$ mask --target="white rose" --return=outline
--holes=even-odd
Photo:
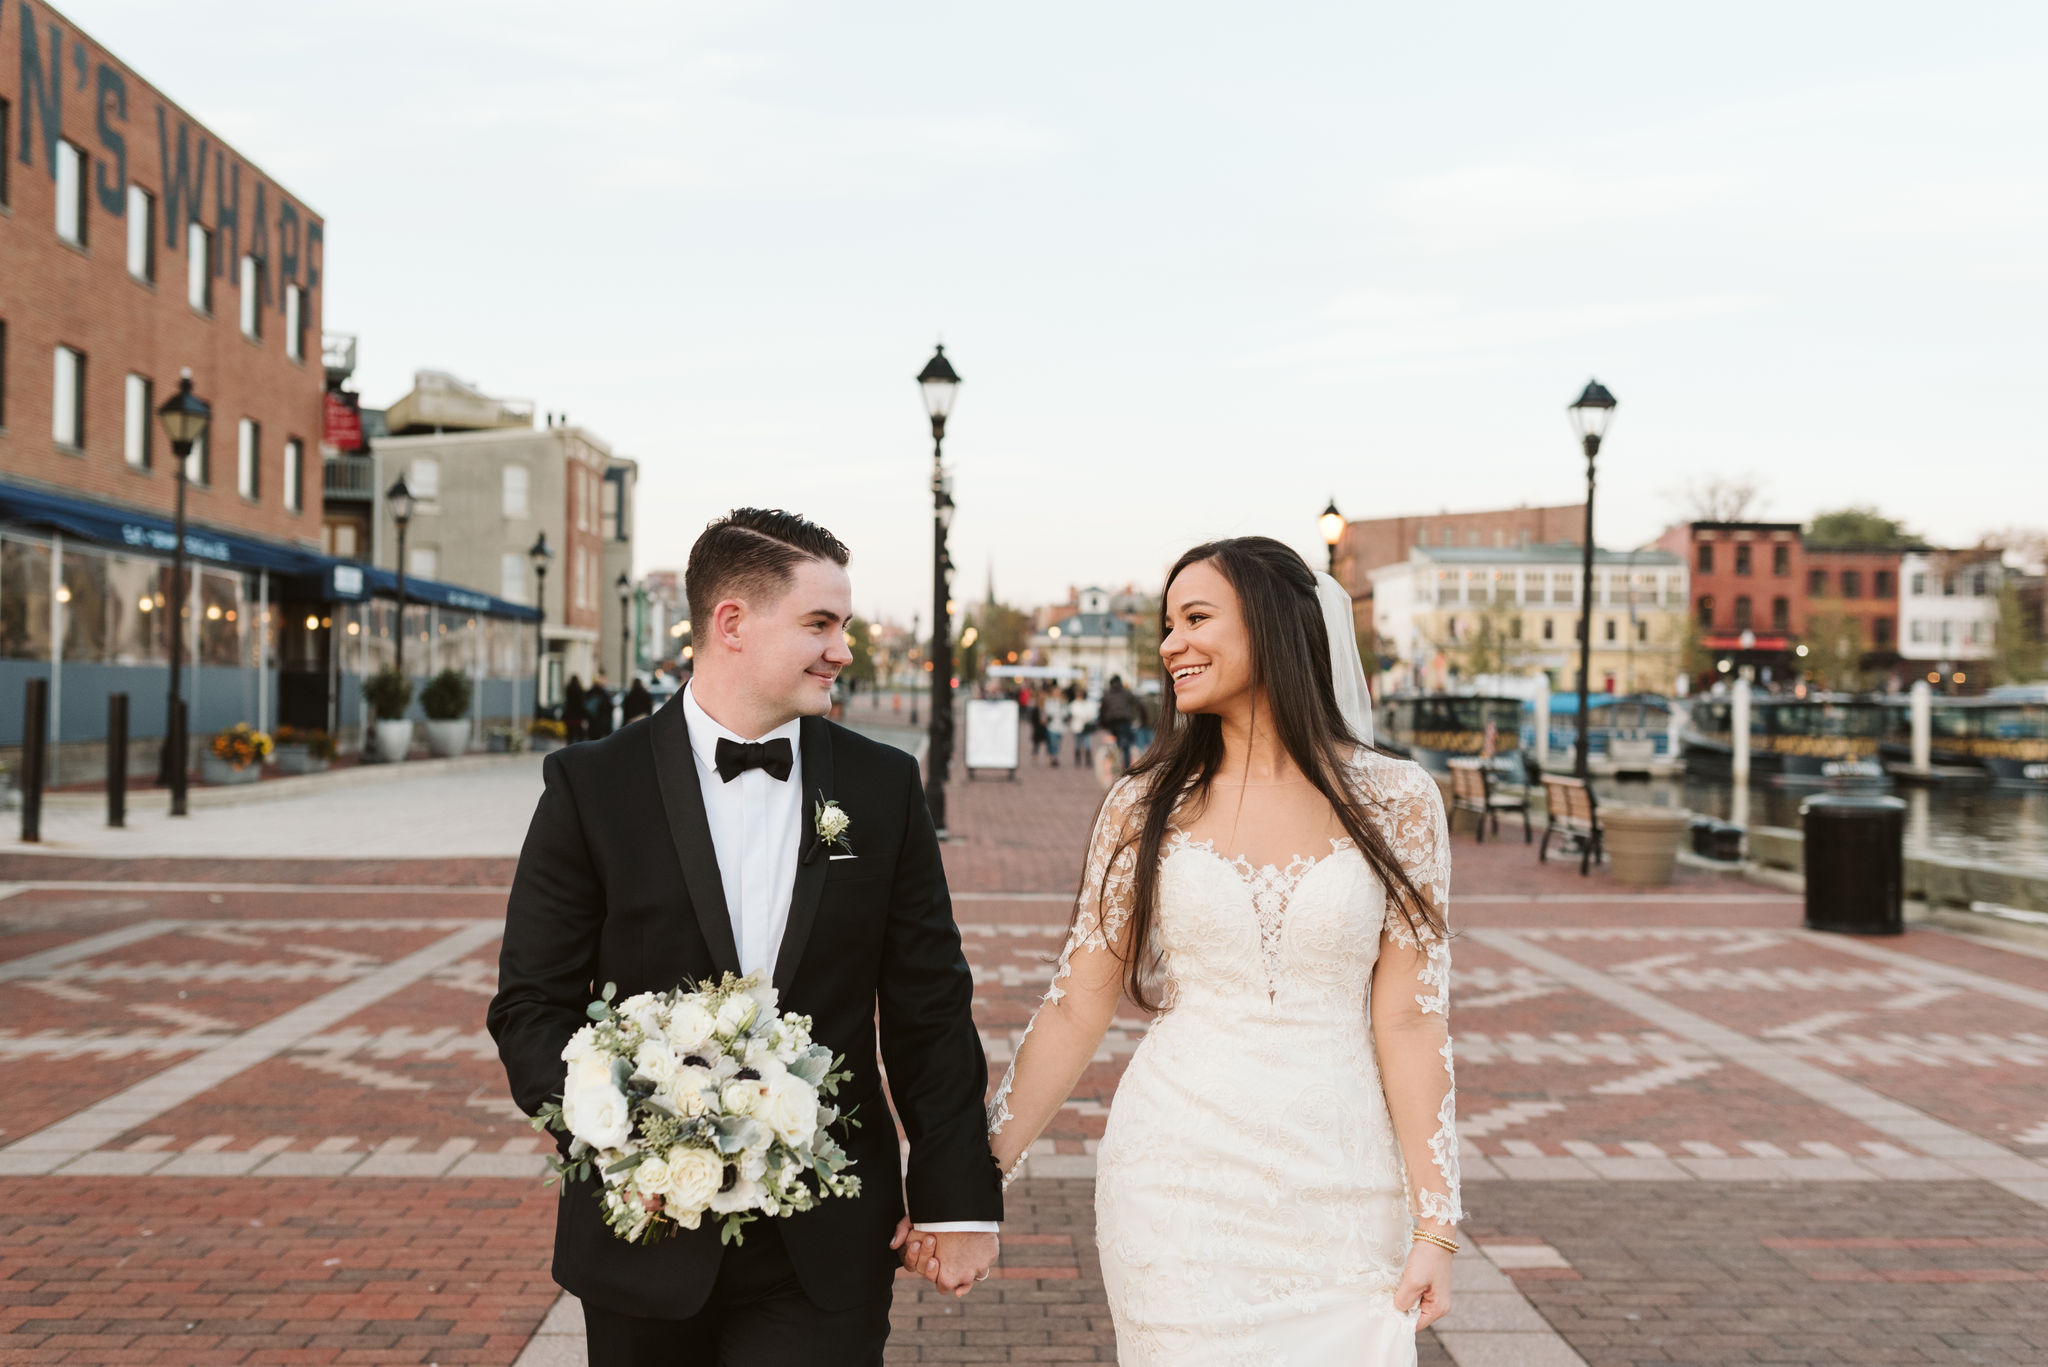
[[[666,1036],[679,1055],[687,1055],[700,1049],[709,1042],[716,1026],[713,1016],[698,1000],[684,997],[670,1010],[666,1025]]]
[[[626,1098],[612,1082],[609,1061],[595,1054],[578,1059],[571,1064],[565,1080],[563,1118],[573,1135],[600,1149],[615,1149],[623,1147],[631,1133],[631,1116]]]
[[[678,1115],[689,1119],[702,1114],[707,1106],[705,1090],[713,1084],[712,1075],[706,1070],[686,1066],[677,1068],[671,1080],[661,1087],[660,1093]]]
[[[716,1014],[715,1023],[717,1033],[730,1036],[743,1032],[752,1021],[758,1010],[758,1004],[746,994],[735,994],[723,1003]]]
[[[658,1155],[650,1153],[632,1172],[632,1181],[637,1188],[648,1195],[665,1197],[672,1182],[672,1171],[670,1163]]]
[[[652,993],[642,993],[630,998],[615,1008],[618,1015],[645,1034],[660,1036],[664,1031],[666,1011],[658,996]]]
[[[720,1094],[721,1107],[726,1115],[742,1116],[751,1114],[763,1096],[761,1084],[751,1081],[734,1081],[725,1085]]]
[[[693,1148],[677,1148],[668,1159],[668,1181],[663,1193],[671,1214],[691,1228],[696,1228],[694,1220],[685,1218],[703,1210],[710,1204],[723,1182],[724,1166],[719,1157],[708,1150]]]
[[[598,1051],[595,1039],[595,1024],[582,1026],[573,1034],[561,1053],[561,1059],[566,1062],[572,1062],[596,1055]]]
[[[635,1074],[653,1083],[659,1089],[670,1089],[682,1068],[674,1054],[660,1042],[650,1040],[642,1043],[634,1055]]]
[[[818,1104],[814,1090],[800,1078],[785,1073],[768,1084],[768,1093],[758,1114],[761,1119],[772,1128],[783,1142],[794,1149],[808,1144],[818,1126]]]
[[[765,1176],[767,1167],[765,1153],[758,1151],[746,1151],[741,1154],[736,1165],[742,1180],[760,1180]]]

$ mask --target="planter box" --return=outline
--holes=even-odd
[[[425,725],[430,753],[437,757],[451,757],[461,755],[467,750],[471,724],[467,717],[448,720],[428,720]]]
[[[521,753],[527,748],[525,736],[510,735],[499,732],[486,733],[487,748],[490,753]]]
[[[261,764],[253,764],[239,768],[210,753],[201,755],[201,771],[203,781],[209,785],[229,785],[253,783],[259,780],[261,775]]]
[[[409,720],[388,721],[379,719],[374,725],[376,757],[381,762],[399,762],[405,759],[410,748],[413,734],[413,723]]]
[[[280,773],[301,774],[324,771],[330,766],[326,758],[316,758],[308,746],[295,744],[279,745],[274,749],[273,758]]]
[[[1671,881],[1679,844],[1688,833],[1693,814],[1686,809],[1622,804],[1603,804],[1598,812],[1605,833],[1603,841],[1615,883],[1633,886],[1663,886]]]

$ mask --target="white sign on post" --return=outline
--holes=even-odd
[[[1019,704],[1013,699],[971,699],[966,702],[965,766],[971,780],[976,770],[1004,770],[1014,777],[1019,765]]]

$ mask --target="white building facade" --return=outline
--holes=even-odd
[[[1923,670],[1964,674],[1967,682],[1968,664],[1989,659],[1995,651],[1999,596],[2005,570],[1996,556],[1967,558],[1955,553],[1913,551],[1903,555],[1900,574],[1899,649],[1912,674]]]

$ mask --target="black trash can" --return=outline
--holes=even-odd
[[[1858,934],[1899,934],[1903,932],[1903,827],[1906,804],[1898,798],[1878,795],[1824,794],[1807,798],[1800,806],[1804,834],[1805,924],[1809,929]]]

